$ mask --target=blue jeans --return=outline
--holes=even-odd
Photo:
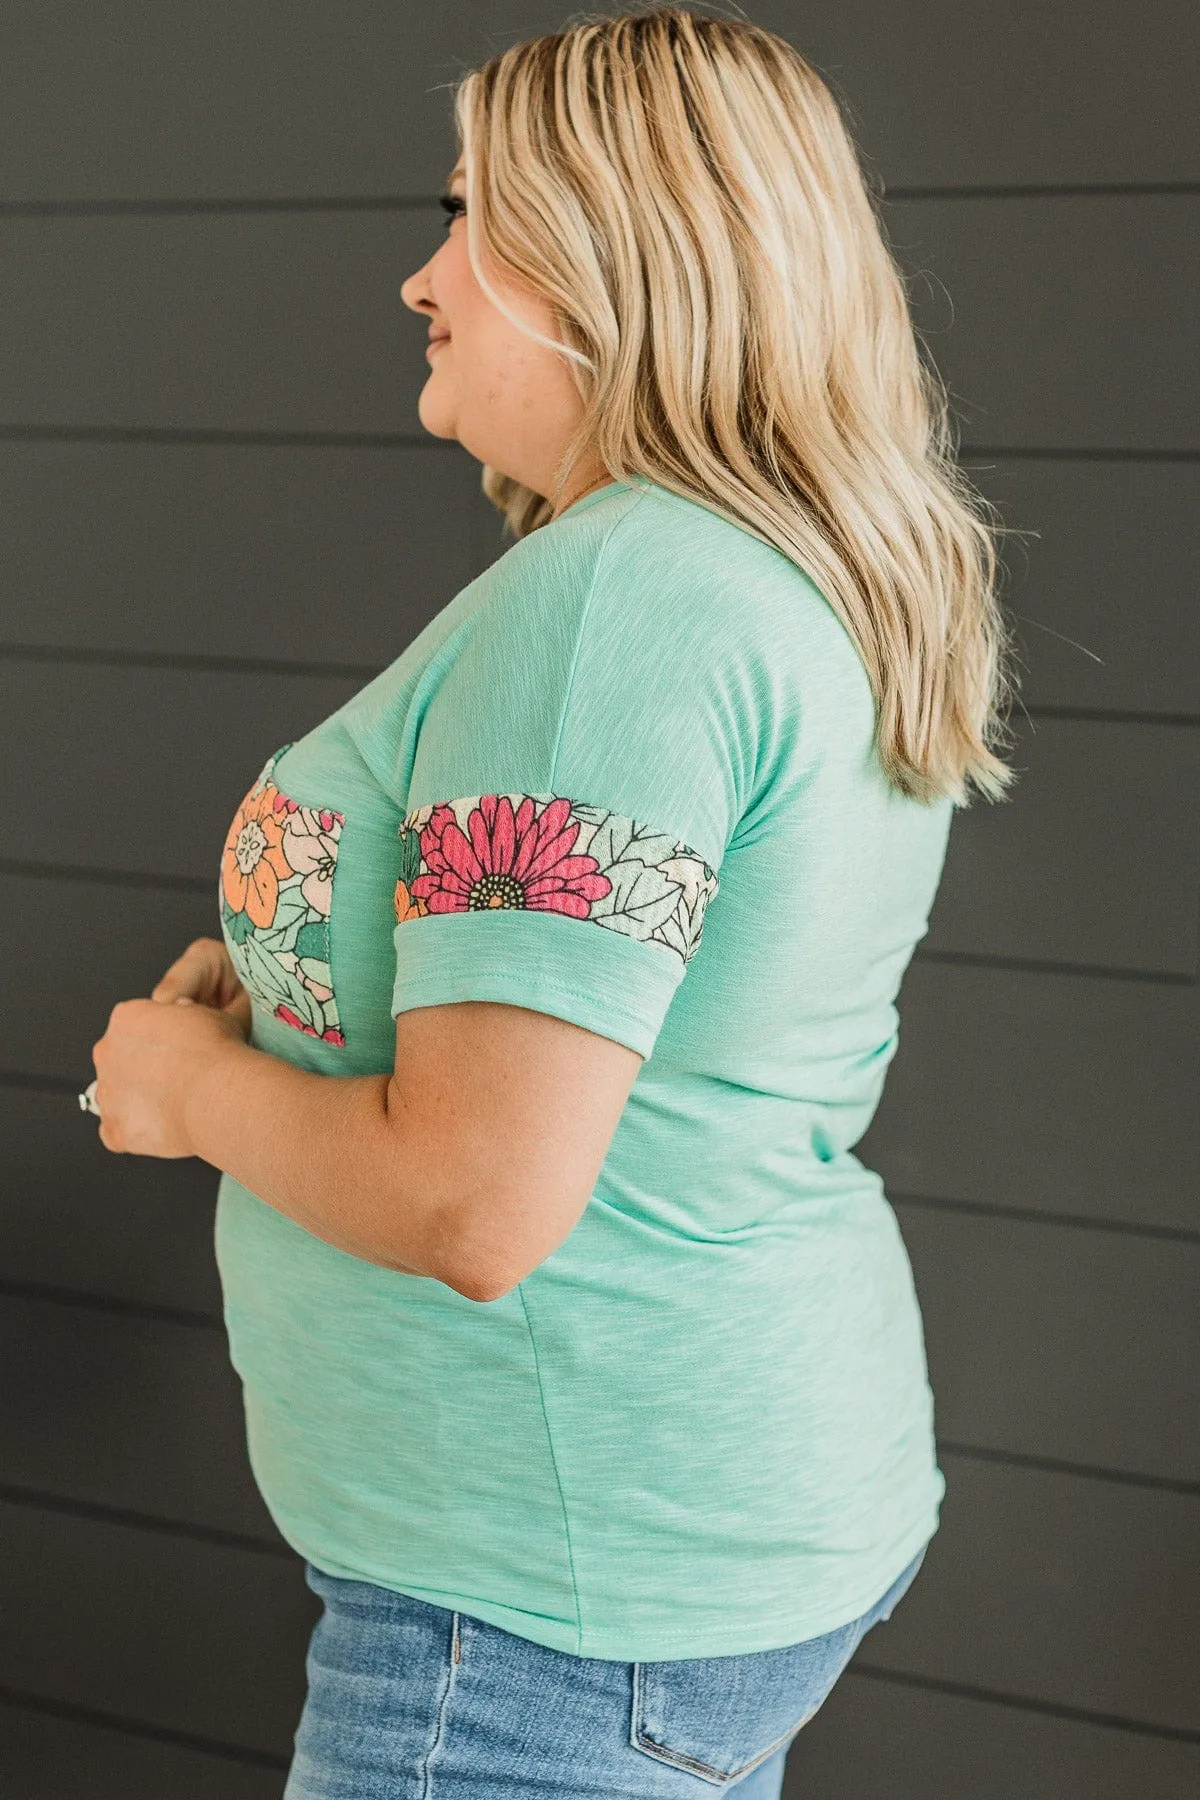
[[[344,1580],[306,1564],[306,1583],[325,1602],[305,1660],[309,1684],[283,1800],[590,1800],[682,1800],[736,1785],[739,1800],[780,1800],[786,1752],[797,1731],[818,1711],[870,1627],[887,1618],[918,1572],[924,1548],[870,1610],[851,1624],[783,1648],[723,1657],[632,1663],[576,1656],[551,1649],[474,1618],[363,1582]]]

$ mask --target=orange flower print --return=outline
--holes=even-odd
[[[238,809],[225,844],[221,868],[224,897],[232,913],[246,912],[254,926],[266,929],[274,921],[280,884],[294,873],[281,843],[289,803],[270,782],[247,795]]]
[[[414,900],[405,881],[401,879],[396,882],[394,897],[394,908],[397,921],[402,923],[411,918],[423,916],[429,911],[426,902],[419,898]]]
[[[329,925],[335,874],[344,815],[330,808],[302,804],[279,789],[273,778],[275,765],[291,744],[273,753],[238,809],[225,842],[221,863],[219,890],[222,932],[232,962],[256,1005],[279,1022],[337,1047],[345,1044],[331,972]]]

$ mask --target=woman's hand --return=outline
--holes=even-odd
[[[100,1114],[99,1139],[110,1151],[175,1159],[194,1155],[185,1122],[187,1092],[201,1064],[234,1044],[246,1045],[250,1032],[250,1003],[222,944],[212,939],[199,939],[190,946],[157,984],[151,998],[122,1001],[113,1008],[106,1032],[91,1048],[97,1075],[94,1098]]]
[[[215,938],[201,938],[194,941],[168,969],[152,991],[151,998],[157,1001],[173,1001],[183,996],[200,1005],[223,1011],[240,1023],[245,1041],[249,1039],[252,1019],[250,998],[239,979],[224,943]]]

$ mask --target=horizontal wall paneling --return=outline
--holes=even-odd
[[[883,1174],[890,1194],[973,1202],[1168,1229],[1200,1231],[1195,1194],[1200,988],[946,964],[915,961],[902,984],[900,1041],[878,1112],[855,1154]],[[9,920],[13,1001],[22,1032],[0,1044],[0,1069],[26,1076],[90,1078],[92,1043],[102,1033],[115,999],[146,992],[189,940],[217,932],[215,872],[212,894],[48,877],[0,875],[0,902]],[[67,1097],[77,1129],[90,1124]]]
[[[0,1205],[0,1282],[6,1290],[35,1289],[101,1297],[130,1308],[155,1309],[220,1326],[221,1298],[213,1252],[213,1220],[218,1171],[199,1159],[168,1160],[111,1154],[99,1141],[95,1119],[79,1110],[72,1084],[63,1079],[62,1089],[8,1085],[0,1078],[0,1140],[3,1144],[3,1201]],[[61,1040],[64,1074],[74,1072],[82,1088],[92,1069],[90,1047],[107,1022],[105,1012],[85,1042]]]
[[[425,206],[392,214],[343,211],[20,217],[0,219],[0,300],[6,327],[0,351],[0,425],[417,435],[417,399],[428,374],[423,323],[400,301],[400,284],[437,249],[440,214]],[[1200,282],[1199,194],[896,201],[886,207],[888,230],[910,283],[916,320],[954,398],[964,441],[1001,449],[1195,449],[1198,395],[1193,323],[1194,295]]]
[[[360,679],[239,670],[182,669],[0,660],[5,700],[0,716],[0,754],[23,812],[15,828],[37,866],[211,883],[214,897],[223,844],[235,810],[272,750],[301,736],[348,700],[365,683]],[[38,733],[35,719],[72,717],[72,733]],[[98,795],[95,771],[103,770],[103,790]]]
[[[392,213],[327,211],[0,218],[0,300],[6,327],[0,353],[0,424],[213,429],[221,431],[420,436],[416,400],[428,375],[426,322],[402,304],[399,287],[438,247],[441,213],[424,206]]]
[[[1200,361],[1195,353],[1194,296],[1200,281],[1200,191],[1188,194],[989,197],[897,200],[886,207],[888,234],[906,275],[916,324],[950,392],[963,443],[1013,450],[1102,448],[1142,451],[1195,450],[1200,402]]]
[[[873,1632],[859,1653],[864,1666],[1030,1699],[1200,1738],[1200,1692],[1188,1648],[1200,1628],[1200,1568],[1194,1551],[1200,1532],[1200,1498],[1097,1479],[942,1454],[947,1487],[941,1523],[919,1577],[892,1617]]]
[[[943,876],[922,949],[1193,978],[1200,971],[1200,833],[1180,833],[1178,814],[1162,797],[1200,791],[1200,731],[1193,727],[1044,718],[1014,720],[1013,747],[1005,755],[1020,777],[1006,800],[993,804],[979,798],[954,817]]]
[[[80,1090],[94,1074],[91,1047],[104,1032],[114,1004],[120,999],[146,994],[194,937],[220,935],[217,888],[218,847],[208,891],[180,891],[142,883],[0,875],[0,907],[7,921],[9,1003],[21,1029],[0,1039],[0,1077],[7,1072],[24,1077],[78,1080]],[[95,1120],[79,1108],[73,1092],[62,1097],[64,1129],[95,1138]],[[240,794],[229,801],[231,818]],[[248,786],[261,763],[246,777]]]
[[[0,1689],[19,1691],[230,1747],[287,1757],[304,1698],[304,1655],[320,1606],[305,1584],[300,1561],[0,1501],[0,1615],[14,1624],[0,1635]],[[53,1605],[46,1604],[48,1582],[52,1583]]]
[[[900,1202],[896,1206],[920,1295],[939,1435],[945,1439],[1005,1452],[1096,1466],[1137,1476],[1193,1483],[1200,1496],[1200,1233],[1194,1245],[1024,1220],[966,1214]]]
[[[55,648],[383,667],[449,598],[508,546],[499,519],[479,490],[479,466],[457,447],[434,442],[409,446],[23,441],[0,441],[0,504],[7,523],[0,551],[7,641]],[[1021,690],[1013,711],[1019,724],[1022,704],[1174,715],[1200,713],[1200,613],[1191,602],[1200,580],[1200,549],[1192,522],[1200,509],[1200,464],[1066,460],[1006,456],[966,466],[1005,524],[1032,535],[1005,540],[1006,601],[1016,615]]]
[[[856,1659],[815,1718],[797,1737],[788,1755],[783,1800],[973,1800],[1184,1800],[1193,1800],[1200,1783],[1200,1747],[1131,1731],[861,1675],[855,1665],[868,1657],[890,1627],[880,1626],[866,1638]]]
[[[365,678],[394,659],[437,611],[493,559],[497,515],[480,493],[480,466],[455,444],[401,446],[24,441],[0,441],[0,508],[5,520],[0,556],[6,642],[58,649],[361,667]]]
[[[1200,1500],[1163,1492],[944,1455],[948,1486],[942,1524],[919,1580],[889,1623],[872,1634],[861,1654],[865,1666],[1063,1706],[1164,1730],[1200,1734],[1200,1715],[1190,1664],[1178,1647],[1194,1638],[1200,1601],[1193,1547],[1200,1522]],[[0,1563],[5,1616],[24,1620],[23,1630],[0,1645],[0,1684],[128,1717],[128,1693],[141,1696],[138,1715],[153,1724],[255,1749],[286,1751],[303,1692],[303,1648],[316,1610],[293,1561],[32,1507],[0,1504],[5,1553]],[[50,1610],[37,1601],[46,1567],[55,1568],[59,1602]]]
[[[130,1316],[95,1308],[0,1295],[0,1353],[6,1373],[7,1402],[0,1416],[0,1486],[251,1538],[269,1549],[285,1549],[252,1480],[246,1458],[240,1381],[230,1365],[223,1332],[162,1319]]]
[[[285,1778],[282,1757],[273,1759],[279,1767],[257,1765],[182,1744],[138,1735],[129,1729],[20,1705],[0,1703],[0,1768],[3,1772],[5,1800],[281,1800]]]
[[[899,1045],[875,1119],[854,1153],[884,1176],[890,1195],[925,1196],[1200,1233],[1195,1177],[1200,1138],[1200,987],[928,962],[913,962],[901,987]]]
[[[313,0],[294,0],[285,12],[245,12],[206,0],[185,7],[120,0],[99,10],[82,0],[56,6],[52,33],[36,0],[13,0],[8,8],[0,103],[0,199],[48,199],[376,195],[428,191],[444,178],[454,146],[450,82],[509,43],[563,26],[568,14],[546,0],[512,8],[461,0],[449,12],[397,11],[382,0],[346,0],[335,12]],[[1178,0],[1149,0],[1133,33],[1122,10],[1094,2],[1067,13],[1033,5],[999,12],[981,0],[887,9],[763,0],[749,16],[786,37],[839,88],[865,151],[894,184],[1060,183],[1199,180],[1200,158],[1185,47],[1194,40],[1195,14]]]
[[[902,1203],[897,1207],[921,1299],[940,1438],[1004,1456],[1053,1459],[1153,1481],[1191,1483],[1200,1498],[1200,1349],[1195,1322],[1200,1310],[1200,1247],[1025,1221],[959,1215]],[[281,1544],[246,1468],[240,1391],[220,1330],[12,1294],[0,1295],[0,1346],[11,1398],[0,1420],[0,1462],[6,1487],[258,1539],[269,1549]]]
[[[1005,455],[962,459],[975,484],[1000,511],[1002,525],[1033,535],[1000,539],[1005,568],[1002,594],[1016,635],[1020,694],[1013,711],[1019,722],[1021,705],[1125,711],[1148,715],[1200,715],[1200,611],[1194,599],[1200,588],[1200,461],[1073,460]]]

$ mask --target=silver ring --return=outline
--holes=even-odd
[[[96,1103],[96,1092],[98,1077],[88,1084],[86,1089],[77,1096],[81,1110],[87,1111],[99,1117],[101,1112]]]

